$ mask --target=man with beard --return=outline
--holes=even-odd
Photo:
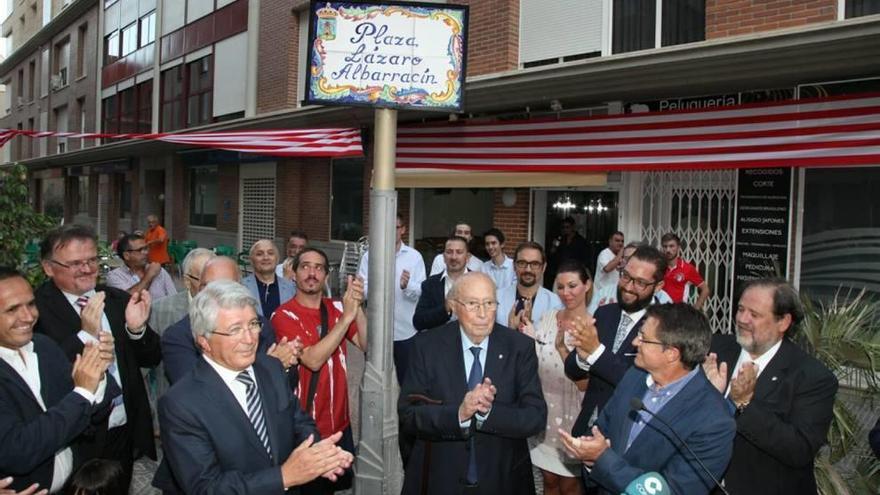
[[[295,258],[294,267],[297,292],[293,299],[278,307],[271,321],[278,338],[299,339],[303,346],[297,393],[305,411],[314,418],[322,439],[343,432],[338,445],[349,452],[355,452],[349,414],[345,339],[367,352],[367,320],[361,306],[364,290],[363,279],[351,277],[341,303],[322,297],[329,265],[326,254],[319,249],[308,247]],[[333,483],[327,480],[316,480],[304,493],[328,493],[349,487],[351,480],[351,471],[347,471],[340,481]]]
[[[757,279],[747,283],[739,300],[735,319],[736,335],[717,335],[713,341],[710,354],[703,366],[707,376],[736,409],[736,433],[731,460],[724,478],[725,486],[731,494],[816,494],[817,490],[814,474],[814,458],[826,439],[829,430],[838,383],[834,375],[819,361],[803,350],[790,339],[804,315],[798,294],[785,279]]]
[[[598,307],[617,302],[618,287],[619,281],[619,272],[617,280],[612,286],[607,286],[597,290],[595,287],[592,297],[587,309],[590,314],[595,314]],[[621,261],[617,268],[618,272],[624,269],[628,261],[637,248],[646,244],[642,242],[629,242],[622,250],[622,254]],[[672,303],[671,299],[664,289],[656,290],[651,304],[665,304]]]
[[[562,308],[562,303],[557,295],[541,286],[543,275],[547,265],[544,250],[540,244],[533,242],[523,242],[516,248],[514,265],[517,283],[504,287],[499,287],[497,292],[498,306],[496,317],[497,322],[510,328],[521,331],[527,323],[532,322],[538,323],[546,310]]]
[[[468,245],[467,248],[468,253],[466,260],[466,264],[468,271],[481,271],[483,263],[480,259],[470,253],[470,243],[472,239],[472,229],[469,224],[462,222],[457,222],[450,237],[462,237]],[[444,252],[436,255],[432,262],[430,274],[431,276],[443,273],[446,268]]]
[[[446,240],[443,256],[446,269],[431,276],[421,283],[421,293],[412,318],[414,328],[419,331],[438,327],[448,322],[452,317],[453,313],[446,301],[446,297],[455,281],[462,275],[471,270],[466,266],[469,258],[468,240],[459,236],[452,236]]]
[[[666,290],[674,302],[687,302],[687,290],[690,285],[696,287],[698,295],[693,307],[701,310],[711,294],[711,290],[695,266],[681,258],[681,242],[679,237],[671,232],[662,236],[661,243],[667,259],[667,272],[664,279]]]
[[[635,348],[632,342],[644,322],[644,315],[656,292],[662,288],[666,265],[665,257],[655,248],[641,245],[635,251],[619,275],[617,302],[600,307],[590,321],[575,321],[570,333],[575,342],[575,348],[567,357],[565,363],[566,376],[575,381],[589,378],[589,385],[583,397],[581,411],[571,431],[575,437],[585,434],[613,392],[615,386],[633,363]]]

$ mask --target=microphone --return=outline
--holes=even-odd
[[[664,477],[658,473],[654,472],[648,472],[636,478],[628,484],[622,495],[670,495],[671,491]]]
[[[665,426],[686,449],[704,471],[721,491],[725,495],[730,495],[725,488],[704,464],[701,459],[697,456],[685,440],[681,438],[673,427],[658,415],[646,408],[642,400],[637,397],[633,397],[630,401],[630,406],[633,411],[642,411],[646,412]]]

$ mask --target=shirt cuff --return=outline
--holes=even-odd
[[[75,387],[74,392],[80,395],[87,400],[90,404],[95,405],[96,398],[94,394],[86,389],[82,387]]]
[[[488,418],[491,413],[491,407],[490,410],[484,415],[478,412],[475,415],[477,422],[476,427],[477,429],[481,429],[483,424]]]
[[[101,342],[95,337],[89,333],[84,330],[81,330],[77,333],[77,337],[81,340],[83,344],[92,343],[97,344]]]
[[[585,371],[589,371],[591,367],[598,359],[605,350],[605,345],[600,343],[594,352],[587,356],[586,360],[582,359],[579,354],[576,354],[576,363],[578,367]]]
[[[138,340],[142,338],[146,332],[146,324],[144,324],[143,329],[140,333],[132,333],[129,329],[128,325],[126,323],[125,328],[126,332],[131,340]]]

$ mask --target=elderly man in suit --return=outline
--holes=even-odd
[[[498,288],[498,296],[499,306],[496,317],[497,323],[522,331],[528,322],[539,322],[545,312],[549,310],[562,308],[562,304],[558,296],[542,286],[544,271],[547,265],[544,250],[540,244],[533,242],[523,242],[516,248],[513,264],[516,276],[516,284]]]
[[[723,479],[730,493],[768,494],[816,494],[817,488],[813,472],[816,453],[825,442],[833,415],[833,406],[838,385],[837,378],[821,363],[789,339],[804,316],[797,291],[784,279],[757,279],[746,284],[738,303],[735,319],[736,335],[717,336],[713,342],[712,351],[704,367],[709,377],[736,409],[736,435],[731,462]]]
[[[18,271],[0,266],[0,437],[5,445],[0,450],[0,472],[15,476],[10,485],[14,491],[42,487],[52,493],[59,492],[76,467],[84,460],[76,442],[77,438],[89,429],[93,420],[99,418],[100,411],[95,404],[105,396],[106,384],[104,377],[113,355],[113,342],[109,333],[101,334],[98,344],[87,344],[72,367],[59,346],[47,336],[32,333],[39,315],[30,285]]]
[[[275,270],[279,257],[277,248],[272,240],[262,239],[254,243],[250,249],[250,261],[255,273],[242,278],[242,284],[249,289],[251,293],[260,303],[257,307],[258,315],[267,319],[271,318],[277,307],[294,297],[296,291],[296,287],[293,281],[281,276],[277,276]]]
[[[453,236],[447,239],[442,255],[446,266],[445,270],[429,277],[421,283],[421,292],[412,319],[413,325],[416,330],[420,331],[441,326],[449,321],[453,315],[453,311],[447,304],[446,297],[456,280],[468,271],[467,263],[469,258],[468,241],[464,237]]]
[[[578,436],[588,431],[620,380],[632,364],[636,353],[632,340],[643,325],[647,308],[651,305],[656,292],[662,289],[666,265],[665,257],[655,248],[641,245],[635,251],[621,272],[618,287],[617,302],[600,307],[590,321],[574,322],[574,331],[582,335],[577,346],[567,357],[565,363],[565,374],[574,381],[590,378],[589,384],[582,400],[581,410],[572,430],[573,435]]]
[[[161,360],[159,337],[147,324],[151,298],[146,289],[131,295],[124,291],[97,285],[98,268],[97,241],[92,228],[72,224],[60,227],[49,232],[41,244],[42,269],[49,278],[35,293],[37,305],[40,315],[34,331],[48,336],[60,344],[70,360],[81,354],[86,343],[99,341],[101,332],[111,332],[114,340],[114,361],[108,370],[112,382],[123,391],[114,402],[109,417],[95,432],[94,456],[119,460],[129,481],[134,461],[144,455],[156,459],[156,454],[151,413],[141,369],[155,367]]]
[[[162,335],[161,343],[165,372],[168,382],[172,385],[192,371],[199,360],[200,351],[193,338],[190,315],[188,315],[173,325]],[[268,320],[257,315],[263,325],[259,338],[259,350],[277,358],[283,365],[285,369],[289,369],[296,364],[302,345],[283,339],[276,344],[275,332]],[[200,290],[204,289],[209,283],[220,280],[239,282],[240,274],[237,263],[224,255],[209,259],[205,264],[200,276]],[[296,371],[294,367],[290,383],[296,384]]]
[[[494,282],[484,273],[468,273],[459,278],[447,297],[458,320],[420,334],[416,337],[410,369],[403,383],[398,408],[402,431],[417,438],[410,458],[405,468],[404,494],[426,493],[435,494],[462,493],[464,489],[477,494],[533,494],[535,489],[527,439],[545,428],[547,412],[539,380],[533,339],[494,322],[497,305]]]
[[[261,323],[256,312],[257,302],[242,285],[231,281],[217,281],[210,284],[194,298],[190,312],[193,334],[202,353],[193,372],[174,385],[160,401],[159,411],[164,453],[163,467],[157,474],[153,483],[168,492],[177,489],[186,494],[234,493],[282,494],[289,488],[302,485],[320,476],[333,479],[351,465],[352,455],[335,445],[341,435],[336,434],[319,441],[313,420],[301,409],[298,399],[291,391],[281,364],[257,351]]]
[[[216,256],[211,250],[204,248],[195,248],[187,254],[181,264],[182,280],[185,289],[173,295],[157,299],[153,303],[149,321],[150,326],[161,336],[166,329],[186,316],[192,298],[198,293],[201,271],[207,261]]]
[[[701,366],[708,352],[712,334],[707,317],[687,304],[653,305],[647,310],[646,321],[632,342],[636,349],[635,366],[625,373],[588,436],[573,437],[563,430],[558,430],[568,454],[585,462],[587,483],[599,485],[599,494],[631,493],[626,489],[632,481],[648,472],[657,472],[665,478],[671,493],[692,495],[709,494],[730,460],[735,427],[733,411],[707,378]],[[681,446],[676,433],[693,453]]]

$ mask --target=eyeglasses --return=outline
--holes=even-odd
[[[664,346],[668,345],[660,341],[650,340],[648,340],[644,339],[642,330],[639,330],[637,334],[639,342],[641,343],[648,344],[653,344],[662,346],[666,347]]]
[[[145,254],[149,252],[149,248],[145,246],[144,247],[135,249],[128,249],[124,251],[129,252],[138,252],[143,253]]]
[[[200,282],[200,278],[194,275],[187,273],[185,276],[196,282]]]
[[[544,265],[544,261],[532,261],[518,260],[514,262],[516,269],[526,269],[527,267],[531,270],[536,271]]]
[[[636,289],[640,290],[644,290],[656,284],[656,281],[648,281],[634,277],[630,273],[625,270],[620,270],[620,280],[625,286],[632,282]]]
[[[469,312],[473,313],[477,312],[481,307],[486,311],[492,311],[496,309],[498,305],[498,302],[493,300],[480,302],[480,301],[470,301],[454,300],[460,304]]]
[[[247,323],[246,327],[239,325],[234,325],[224,332],[214,330],[213,334],[230,337],[240,337],[246,329],[248,331],[252,334],[257,334],[261,331],[262,327],[260,320],[254,319]]]
[[[93,268],[97,267],[99,260],[97,257],[95,257],[85,260],[78,260],[66,263],[63,263],[54,259],[49,259],[49,261],[61,267],[68,269],[80,271],[84,270],[86,267]]]
[[[297,270],[302,269],[308,271],[313,270],[318,273],[325,273],[326,269],[325,265],[318,263],[319,264],[305,263],[300,263]]]

